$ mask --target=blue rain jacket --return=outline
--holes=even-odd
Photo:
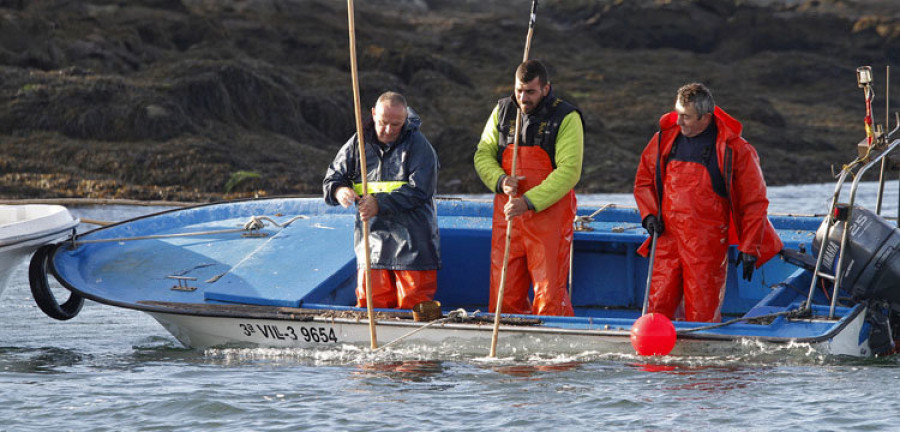
[[[441,268],[439,236],[434,198],[436,191],[439,164],[436,152],[430,143],[419,130],[421,120],[412,108],[408,108],[408,117],[404,128],[396,142],[386,148],[378,142],[372,119],[367,120],[363,128],[365,139],[367,174],[367,182],[401,182],[400,187],[393,187],[391,191],[374,193],[379,209],[377,216],[369,220],[370,265],[374,269],[405,270],[436,270]],[[335,190],[343,186],[352,187],[362,181],[359,159],[357,138],[355,134],[342,147],[327,170],[323,185],[325,202],[331,205],[340,205],[334,196]],[[355,228],[355,250],[359,268],[365,264],[362,237],[362,222],[357,213]]]

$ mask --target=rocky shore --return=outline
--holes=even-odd
[[[337,0],[136,0],[130,1],[0,0],[0,198],[122,198],[146,200],[212,201],[241,196],[320,193],[322,175],[335,152],[355,130],[350,75],[346,2]],[[854,158],[856,143],[863,138],[864,99],[855,81],[855,67],[870,64],[875,72],[876,122],[885,121],[885,66],[900,64],[900,10],[892,0],[542,0],[530,54],[549,63],[555,91],[581,107],[586,123],[584,175],[576,190],[581,193],[630,191],[640,152],[654,132],[660,115],[671,109],[675,89],[686,82],[703,81],[712,88],[718,104],[744,123],[744,136],[758,149],[767,181],[772,185],[830,181],[832,169]],[[368,106],[387,88],[403,92],[423,118],[423,130],[437,150],[442,164],[439,194],[487,192],[472,169],[473,150],[493,104],[511,91],[513,70],[522,57],[530,0],[357,0],[355,21],[363,105]],[[891,97],[892,111],[900,110],[900,97]]]

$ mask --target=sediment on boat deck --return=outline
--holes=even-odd
[[[152,301],[138,301],[138,305],[149,306],[154,312],[162,312],[203,316],[244,317],[272,319],[288,319],[296,321],[310,321],[316,318],[366,320],[368,316],[366,311],[316,309],[253,305],[183,303]],[[456,316],[448,321],[453,323],[490,324],[494,322],[494,314],[478,314],[480,315]],[[501,324],[508,325],[533,326],[543,324],[542,320],[536,318],[516,317],[501,317]],[[412,312],[402,311],[393,312],[377,311],[374,319],[381,320],[414,320]]]

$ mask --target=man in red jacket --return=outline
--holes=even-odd
[[[725,293],[728,248],[730,244],[737,244],[744,279],[751,280],[753,271],[780,251],[783,245],[767,217],[766,187],[756,150],[741,137],[742,125],[715,104],[711,92],[703,84],[693,83],[681,87],[677,93],[675,110],[660,117],[660,128],[644,149],[635,179],[634,194],[644,226],[650,235],[657,234],[657,245],[647,312],[658,312],[672,318],[683,300],[686,321],[713,322],[721,320],[720,308]],[[647,256],[650,239],[638,251]]]

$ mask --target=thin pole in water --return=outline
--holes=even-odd
[[[489,357],[496,358],[496,349],[499,333],[500,318],[502,311],[502,304],[508,267],[510,243],[511,239],[513,220],[508,220],[505,238],[505,249],[500,283],[498,289],[495,317]],[[521,109],[517,109],[515,128],[515,136],[513,146],[513,157],[511,171],[510,175],[515,179],[517,166],[517,154],[519,145],[522,116]],[[528,61],[536,16],[538,1],[533,0],[523,58],[523,62]]]
[[[658,235],[655,230],[652,236],[652,241],[650,254],[649,261],[648,272],[644,297],[642,309],[642,316],[646,314],[648,309],[649,301],[649,297],[653,271],[656,251],[658,239]]]
[[[350,50],[351,68],[357,135],[359,147],[361,176],[362,180],[362,196],[368,195],[367,180],[367,166],[361,112],[360,93],[358,79],[355,32],[354,11],[353,0],[348,0],[348,19]],[[369,232],[369,226],[368,221],[362,221],[362,234],[364,247],[365,277],[365,289],[369,322],[371,349],[377,349],[377,337],[372,302],[372,293],[370,279],[371,265],[370,261]]]

